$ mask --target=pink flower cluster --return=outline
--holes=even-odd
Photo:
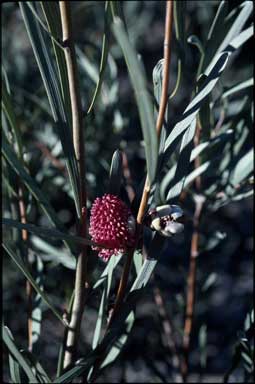
[[[91,212],[89,232],[94,242],[104,244],[109,247],[109,249],[105,248],[93,247],[93,249],[99,251],[99,257],[103,258],[106,262],[112,255],[115,255],[119,252],[123,252],[128,246],[132,246],[134,244],[135,236],[135,222],[130,210],[120,198],[111,194],[106,194],[100,198],[96,198],[92,206]]]

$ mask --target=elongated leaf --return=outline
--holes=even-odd
[[[52,37],[52,43],[54,50],[55,55],[57,64],[60,83],[61,87],[62,95],[69,124],[71,126],[72,117],[71,112],[70,97],[69,90],[68,77],[65,58],[64,49],[59,46],[56,42],[62,39],[62,30],[59,9],[57,2],[41,1],[40,4],[44,14],[49,30],[54,37],[54,40]]]
[[[66,322],[63,319],[61,315],[55,308],[51,303],[45,294],[38,285],[32,276],[21,258],[15,254],[15,253],[12,249],[7,243],[3,243],[3,247],[6,251],[7,253],[12,259],[16,265],[31,284],[35,290],[41,297],[42,299],[52,311],[57,318],[66,326],[67,326]]]
[[[197,93],[192,101],[183,113],[182,120],[177,123],[171,132],[166,141],[165,146],[165,153],[173,151],[178,143],[178,137],[187,131],[190,125],[194,120],[206,98],[212,90],[217,82],[221,74],[225,68],[230,55],[246,41],[251,37],[252,33],[252,26],[243,31],[231,41],[229,45],[225,49],[225,51],[215,56],[211,63],[207,68],[205,72],[205,80],[203,85],[201,91]],[[167,194],[170,199],[174,198],[171,191]],[[174,194],[177,199],[178,195]],[[181,190],[179,187],[179,191],[181,194]],[[188,169],[187,168],[185,172],[187,173]],[[181,185],[184,186],[184,181]],[[185,181],[185,175],[184,178]]]
[[[41,207],[52,223],[58,228],[65,232],[67,231],[61,222],[58,217],[48,200],[45,193],[39,188],[34,180],[28,173],[20,162],[16,155],[11,148],[6,139],[2,134],[2,151],[5,158],[19,177],[20,177],[22,181],[27,187]]]
[[[116,150],[113,155],[112,159],[110,172],[109,179],[109,192],[110,194],[119,195],[122,179],[123,174],[122,163],[122,155],[121,151],[117,150]]]
[[[226,98],[245,89],[254,85],[254,80],[255,79],[251,78],[238,84],[232,87],[225,92],[223,93],[222,98]]]
[[[25,359],[20,352],[16,345],[13,337],[8,327],[3,324],[2,327],[2,335],[3,341],[7,347],[10,353],[17,362],[22,368],[26,374],[28,379],[30,383],[39,383],[39,382]]]
[[[135,315],[133,310],[127,318],[125,322],[125,330],[123,334],[117,339],[115,343],[110,350],[99,368],[103,368],[110,364],[117,358],[125,344],[128,338],[134,324],[135,319]],[[141,269],[142,269],[143,259],[142,253],[138,251],[134,251],[134,261],[136,273],[137,275],[139,274]]]
[[[62,247],[56,247],[51,244],[50,245],[48,241],[45,241],[40,238],[36,236],[31,236],[31,242],[36,248],[36,250],[39,250],[41,256],[44,261],[53,261],[54,263],[58,263],[69,269],[74,270],[76,267],[76,257],[72,256],[70,252]]]
[[[185,27],[185,19],[187,1],[183,1],[174,1],[173,5],[174,13],[173,15],[176,35],[177,42],[178,44],[177,49],[178,53],[177,72],[177,80],[173,91],[170,96],[170,99],[175,96],[179,88],[182,76],[184,71],[185,65],[186,40]]]
[[[106,70],[107,61],[109,50],[109,34],[110,30],[109,26],[111,18],[111,12],[110,5],[109,1],[105,1],[105,9],[104,32],[102,46],[100,65],[99,74],[96,86],[92,100],[87,112],[88,115],[91,111],[96,101],[98,95],[100,91],[104,76],[105,68]]]
[[[102,284],[106,281],[108,273],[109,273],[109,268],[112,266],[108,263],[101,275],[97,280],[93,287],[93,289],[96,289]],[[122,254],[118,255],[113,257],[115,257],[115,267],[116,267],[120,260],[122,256]]]
[[[30,352],[25,350],[20,350],[21,353],[28,363],[35,373],[38,380],[38,382],[43,383],[52,383],[52,382],[49,376],[46,372],[45,370],[35,356]]]
[[[9,352],[9,362],[10,376],[13,383],[21,383],[27,380],[27,377],[19,364],[13,356]]]
[[[195,118],[201,107],[203,101],[212,90],[217,82],[222,72],[226,66],[228,59],[229,55],[227,52],[223,52],[222,54],[218,56],[217,60],[214,64],[207,76],[207,78],[201,91],[197,93],[192,101],[185,110],[180,121],[176,124],[167,139],[165,145],[165,152],[171,152],[177,144],[176,141],[181,134],[186,131]]]
[[[45,37],[39,23],[25,2],[20,2],[19,4],[24,21],[35,56],[43,81],[47,94],[56,126],[62,145],[66,161],[68,172],[74,195],[74,199],[78,217],[81,215],[81,211],[79,193],[79,187],[78,168],[75,156],[71,132],[66,115],[62,97],[60,90],[54,65]]]
[[[108,269],[107,278],[105,281],[105,285],[103,289],[100,305],[98,313],[98,316],[95,328],[92,344],[92,348],[95,349],[97,346],[99,342],[102,327],[104,318],[105,317],[104,313],[106,309],[106,305],[108,300],[113,274],[114,269],[119,261],[114,258],[116,257],[111,257],[108,263],[109,264]]]
[[[244,1],[246,2],[242,3],[243,7],[239,14],[238,15],[235,21],[232,25],[228,32],[215,54],[215,56],[219,53],[225,50],[230,43],[233,44],[232,42],[240,32],[251,14],[253,9],[253,3],[249,1]]]
[[[194,161],[196,157],[204,153],[207,148],[208,152],[209,150],[214,148],[214,149],[219,151],[222,145],[225,145],[226,141],[230,140],[230,139],[233,134],[233,130],[229,129],[229,130],[207,141],[201,143],[192,150],[190,157],[190,163]],[[160,192],[162,201],[166,202],[166,194],[167,190],[170,190],[170,185],[174,184],[173,183],[173,180],[176,172],[177,164],[174,164],[164,177],[161,183],[160,188]],[[185,185],[185,187],[193,180],[193,176],[192,178],[188,180],[188,182],[185,181],[184,187]],[[199,170],[202,172],[203,174],[203,170]]]
[[[101,246],[98,244],[96,245],[95,243],[87,239],[78,236],[66,234],[52,228],[42,227],[36,226],[32,224],[26,223],[28,224],[24,224],[17,221],[11,219],[3,218],[2,220],[2,224],[10,227],[14,227],[20,229],[20,230],[24,229],[41,237],[51,238],[69,241],[69,242],[73,242],[78,243],[84,245],[88,245]],[[106,246],[102,246],[100,247],[104,247]]]
[[[115,361],[124,346],[125,345],[133,326],[135,320],[135,316],[133,311],[132,311],[125,321],[125,333],[120,336],[116,341],[104,360],[100,366],[101,369],[105,367]]]
[[[185,132],[182,139],[179,155],[178,161],[174,178],[173,182],[173,186],[168,193],[167,198],[167,203],[170,203],[176,199],[180,194],[183,188],[186,176],[187,175],[189,166],[191,153],[193,146],[193,139],[195,134],[196,126],[196,119],[192,121],[189,128]]]
[[[152,184],[154,180],[156,171],[158,152],[158,146],[156,132],[154,124],[152,104],[147,90],[145,76],[140,63],[138,61],[136,52],[130,43],[122,21],[118,18],[116,18],[112,26],[113,32],[123,52],[128,69],[132,85],[134,89],[139,112],[145,145],[145,149],[147,168],[150,183]]]
[[[249,176],[249,174],[253,171],[254,165],[254,153],[252,148],[251,150],[242,157],[237,164],[230,178],[231,182],[233,185],[237,185],[242,182],[245,178]]]
[[[15,136],[16,141],[17,145],[19,158],[21,158],[23,162],[22,146],[22,142],[20,132],[17,125],[16,117],[14,113],[10,95],[8,93],[4,83],[2,81],[2,106],[4,113],[5,113],[8,120]]]
[[[223,51],[234,37],[238,35],[242,29],[246,22],[252,11],[252,3],[248,1],[243,2],[242,4],[231,12],[231,14],[227,15],[228,7],[228,1],[221,1],[213,23],[209,32],[208,37],[207,43],[205,49],[205,54],[203,63],[202,68],[202,73],[207,68],[209,64],[218,53]],[[239,8],[241,10],[239,13]]]

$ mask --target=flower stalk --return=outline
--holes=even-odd
[[[164,120],[165,113],[167,105],[168,99],[169,72],[170,67],[171,51],[171,38],[172,34],[173,14],[173,0],[167,0],[166,3],[165,33],[164,42],[164,56],[163,73],[162,88],[162,92],[160,100],[159,110],[157,119],[156,128],[158,139],[160,136]],[[137,217],[137,221],[140,225],[142,223],[144,215],[146,211],[148,201],[150,192],[150,182],[147,174],[146,180],[140,205]]]

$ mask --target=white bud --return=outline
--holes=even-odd
[[[176,221],[183,216],[183,211],[179,206],[175,205],[164,205],[156,208],[152,210],[148,213],[151,219],[150,228],[157,231],[162,235],[166,237],[170,237],[175,234],[182,232],[184,229],[184,225]]]

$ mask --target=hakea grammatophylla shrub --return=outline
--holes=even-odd
[[[117,196],[110,194],[105,194],[100,198],[96,198],[92,206],[91,211],[89,232],[94,242],[97,243],[106,245],[109,249],[105,248],[93,247],[93,249],[99,251],[99,257],[106,261],[112,256],[124,251],[129,247],[134,245],[135,237],[135,221],[130,210],[122,200]]]

